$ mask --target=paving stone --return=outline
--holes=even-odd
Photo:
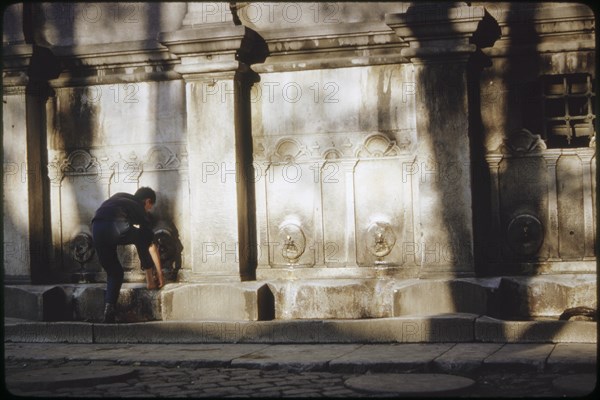
[[[449,373],[464,372],[471,372],[481,367],[486,358],[501,348],[504,344],[492,343],[458,343],[446,352],[442,354],[433,361],[436,370]]]
[[[300,392],[293,396],[326,397],[332,396],[357,397],[367,395],[344,385],[345,381],[356,376],[356,372],[338,372],[331,370],[336,361],[351,358],[356,367],[359,359],[383,366],[400,368],[409,367],[407,371],[438,372],[432,368],[441,362],[452,364],[453,356],[459,363],[461,353],[466,363],[480,361],[479,352],[491,351],[499,345],[494,343],[406,343],[382,345],[353,345],[353,351],[342,345],[334,352],[321,358],[332,363],[324,366],[329,370],[304,372],[289,370],[286,363],[277,364],[281,369],[265,370],[274,365],[266,363],[254,365],[253,369],[225,367],[209,368],[196,368],[191,356],[189,365],[166,367],[155,359],[156,354],[173,354],[176,362],[183,350],[174,352],[170,349],[214,349],[215,345],[126,345],[98,345],[30,344],[35,346],[15,347],[16,343],[5,343],[5,371],[11,375],[26,370],[47,370],[70,366],[85,370],[94,366],[131,367],[139,370],[139,374],[117,385],[103,384],[96,387],[66,387],[59,390],[34,390],[45,393],[45,397],[86,397],[91,394],[95,397],[130,397],[141,396],[180,397],[184,396],[201,397],[245,396],[256,397],[280,397],[287,391],[306,389],[314,391],[309,393]],[[478,385],[467,392],[468,396],[504,393],[511,396],[528,397],[537,393],[554,394],[552,381],[563,373],[538,372],[536,362],[544,364],[546,360],[560,366],[563,361],[565,367],[579,359],[584,360],[580,364],[595,369],[595,345],[563,344],[551,346],[539,354],[531,351],[533,344],[522,345],[506,344],[485,358],[488,362],[487,366],[498,367],[498,355],[512,363],[500,363],[502,367],[508,367],[508,371],[493,371],[488,385],[481,385],[479,372],[468,375],[472,377],[477,376]],[[282,352],[293,347],[300,354],[304,355],[303,362],[311,362],[310,357],[317,353],[317,349],[328,349],[333,346],[328,344],[323,346],[309,345],[260,345],[263,353],[277,359],[283,360]],[[98,359],[88,360],[84,357],[69,360],[83,352]],[[510,373],[517,365],[529,370],[522,373]],[[134,359],[130,364],[114,365],[117,360],[124,361]],[[142,355],[155,361],[150,363],[137,355]],[[111,357],[99,357],[98,353],[111,354]],[[21,392],[29,396],[33,392],[17,389]],[[196,357],[202,357],[203,351],[196,351]],[[266,387],[249,389],[253,385],[262,385]],[[374,393],[368,396],[379,397],[386,395]],[[310,352],[301,352],[308,347],[312,348]],[[47,358],[50,353],[55,359]],[[338,352],[342,348],[347,352]],[[521,363],[515,363],[520,357]],[[224,345],[235,347],[239,345]]]
[[[330,344],[326,346],[320,345],[305,344],[301,345],[278,345],[270,346],[261,350],[238,358],[231,361],[231,365],[237,367],[266,368],[273,368],[277,367],[292,370],[306,370],[325,369],[329,360],[340,357],[360,347],[360,345],[354,345],[342,344],[340,345]]]
[[[337,372],[363,372],[368,370],[381,372],[386,371],[391,371],[426,370],[431,362],[442,354],[449,350],[454,344],[445,344],[439,343],[431,344],[409,343],[407,344],[389,344],[385,345],[373,344],[367,344],[345,355],[332,360],[329,364],[329,370]]]
[[[396,395],[450,395],[473,386],[476,382],[471,379],[459,376],[442,374],[367,374],[348,379],[345,383],[350,388],[366,392],[385,393],[392,393]]]
[[[554,344],[508,344],[505,345],[500,349],[485,359],[482,366],[487,369],[508,369],[512,371],[517,370],[531,370],[540,371],[544,370],[546,361],[555,346]]]
[[[557,344],[547,360],[547,367],[549,371],[582,371],[591,372],[590,369],[596,370],[597,362],[597,344],[577,343],[579,344],[572,343],[570,344]]]

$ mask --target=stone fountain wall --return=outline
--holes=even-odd
[[[389,316],[400,313],[403,283],[423,279],[563,273],[595,274],[595,136],[582,146],[554,147],[528,103],[530,84],[543,84],[545,77],[595,77],[593,13],[585,6],[566,4],[433,3],[416,5],[401,3],[134,3],[45,3],[9,6],[4,16],[4,262],[7,283],[102,282],[103,273],[89,243],[90,219],[101,202],[114,193],[149,185],[157,190],[156,220],[180,238],[182,248],[176,282],[230,285],[233,293],[265,293],[274,298],[277,318]],[[130,283],[142,280],[134,248],[120,250]],[[235,286],[249,280],[268,283],[250,287]],[[596,111],[588,109],[588,126]],[[196,302],[181,295],[185,304]]]

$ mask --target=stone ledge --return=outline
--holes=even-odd
[[[475,340],[482,342],[530,343],[596,343],[597,339],[597,323],[584,321],[508,321],[484,316],[476,319],[474,327]]]
[[[4,329],[4,342],[11,342],[42,343],[59,343],[63,342],[70,343],[94,343],[94,328],[93,324],[81,322],[5,322]]]
[[[216,320],[189,321],[156,321],[140,323],[102,324],[75,322],[26,322],[6,319],[5,324],[5,342],[43,343],[181,343],[263,343],[267,344],[286,343],[457,343],[489,342],[494,343],[596,343],[596,323],[560,321],[561,332],[554,329],[557,324],[548,324],[544,321],[502,321],[470,314],[448,314],[435,316],[410,316],[391,318],[355,320],[234,321]],[[509,332],[523,322],[534,334],[517,335],[491,334],[488,330],[495,332]]]

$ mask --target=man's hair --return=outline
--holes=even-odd
[[[156,194],[153,189],[152,189],[148,187],[141,187],[135,192],[134,197],[140,201],[144,201],[146,199],[150,199],[152,203],[156,203]]]

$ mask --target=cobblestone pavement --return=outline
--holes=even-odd
[[[389,397],[395,394],[381,394],[360,392],[346,387],[344,381],[359,374],[318,371],[293,371],[237,368],[198,368],[182,366],[164,367],[155,365],[121,364],[104,361],[43,361],[5,360],[6,389],[13,395],[31,397],[133,397],[183,398],[188,397]],[[124,365],[133,368],[138,371],[135,377],[117,382],[77,387],[73,386],[42,390],[32,390],[11,386],[11,377],[21,371],[62,367],[79,367],[84,368],[91,365],[97,366]],[[489,373],[481,376],[469,377],[476,380],[476,384],[464,392],[453,396],[476,397],[556,397],[560,395],[552,386],[552,382],[560,374],[542,373]]]

